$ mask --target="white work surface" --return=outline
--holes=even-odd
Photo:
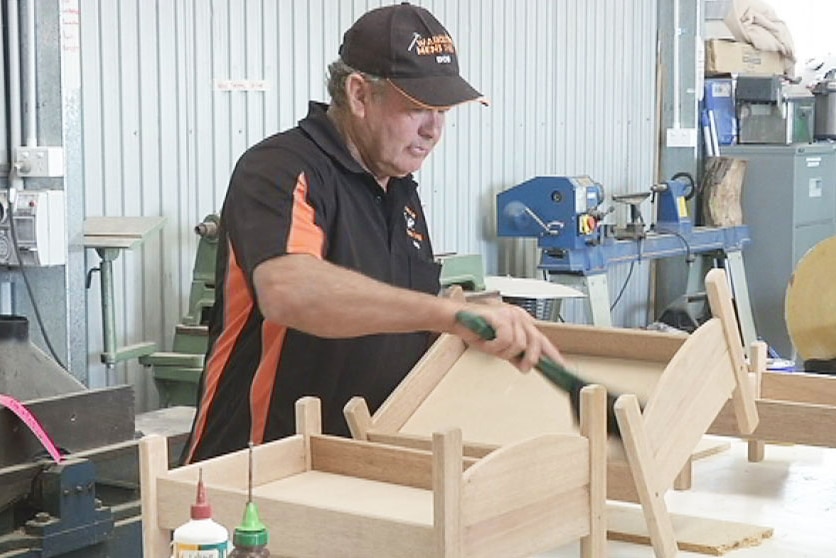
[[[568,286],[543,280],[505,276],[485,276],[485,282],[486,290],[497,291],[503,296],[520,298],[547,299],[578,298],[586,296],[580,291]]]
[[[725,556],[731,558],[831,558],[836,556],[836,449],[796,445],[766,445],[766,458],[760,463],[748,463],[746,443],[734,439],[730,450],[694,463],[693,489],[686,491],[669,491],[665,499],[671,513],[747,523],[774,528],[774,534],[757,546],[729,551]],[[650,546],[608,540],[608,556],[615,558],[653,558],[654,554]],[[541,555],[536,558],[578,558],[579,550],[578,542]],[[706,554],[680,552],[678,558],[706,558]]]

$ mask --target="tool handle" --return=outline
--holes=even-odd
[[[467,311],[459,311],[456,315],[457,321],[479,336],[484,340],[489,341],[495,339],[496,336],[495,331],[491,325],[481,316]]]
[[[574,374],[561,365],[545,355],[541,355],[536,367],[550,381],[562,389],[570,393],[574,391],[578,392],[584,383]],[[456,315],[456,320],[488,342],[489,341],[495,339],[496,335],[494,329],[482,316],[466,311],[459,311]]]

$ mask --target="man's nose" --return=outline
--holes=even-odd
[[[441,135],[444,125],[445,114],[441,111],[435,110],[428,111],[420,129],[419,132],[424,138],[437,138]]]

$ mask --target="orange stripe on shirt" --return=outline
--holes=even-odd
[[[273,389],[275,382],[281,351],[288,328],[266,320],[262,324],[262,337],[261,341],[262,351],[258,367],[254,377],[250,392],[251,428],[251,439],[255,445],[263,443]]]
[[[309,254],[321,259],[323,254],[324,240],[324,233],[315,221],[315,211],[308,201],[307,197],[308,191],[308,181],[304,172],[299,174],[293,193],[293,206],[291,220],[291,226],[287,246],[287,253],[298,253]]]
[[[237,263],[231,243],[228,244],[227,275],[223,292],[224,306],[223,317],[224,321],[221,333],[214,343],[212,351],[205,365],[204,388],[195,425],[195,431],[192,438],[186,463],[191,463],[196,447],[202,440],[207,420],[207,413],[215,398],[221,377],[235,345],[236,340],[243,329],[253,306],[253,301],[246,283],[244,272]]]

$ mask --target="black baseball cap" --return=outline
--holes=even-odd
[[[339,53],[344,63],[361,72],[385,78],[404,94],[418,104],[433,108],[446,108],[470,101],[479,101],[487,105],[487,99],[460,76],[457,53],[453,40],[440,22],[427,9],[404,2],[400,4],[373,9],[362,16],[345,32]]]

